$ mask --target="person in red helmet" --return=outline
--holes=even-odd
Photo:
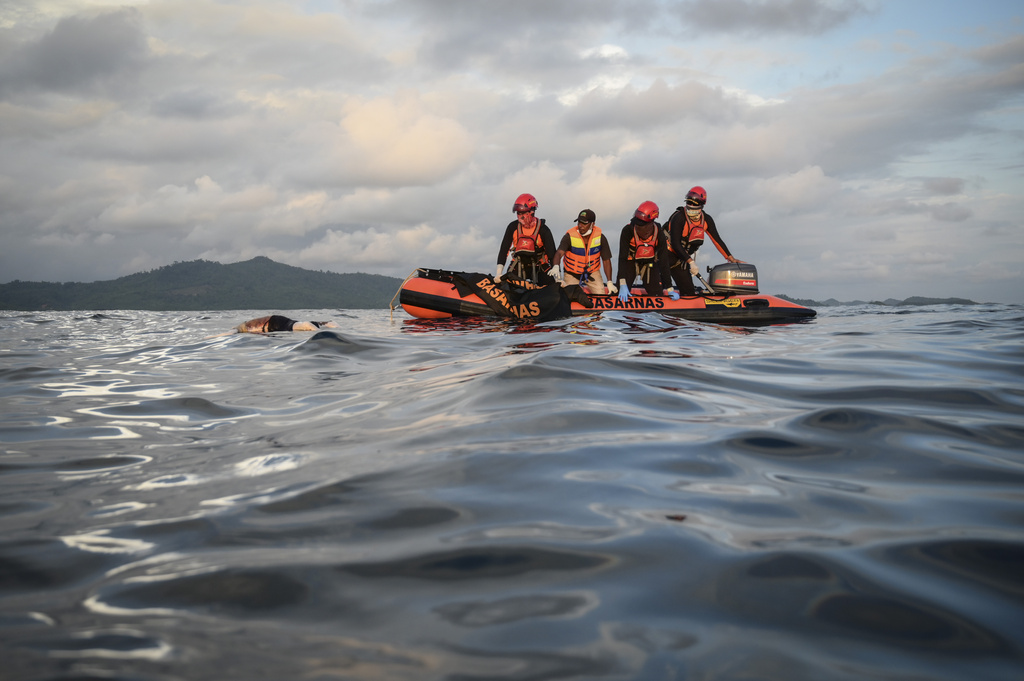
[[[552,274],[557,279],[558,265],[564,263],[565,272],[563,286],[578,285],[584,288],[588,293],[596,295],[615,294],[617,289],[612,281],[611,249],[600,228],[596,224],[596,214],[591,209],[583,209],[576,220],[577,226],[570,229],[564,235],[554,256]]]
[[[671,277],[683,295],[696,295],[692,277],[697,275],[699,271],[695,261],[696,252],[703,243],[706,235],[710,237],[713,244],[728,261],[734,263],[742,262],[733,256],[718,231],[714,219],[703,211],[708,195],[702,186],[694,186],[687,194],[684,206],[679,206],[664,226],[668,241]]]
[[[552,267],[555,253],[555,244],[550,230],[543,219],[538,219],[535,215],[538,203],[533,195],[525,193],[516,198],[513,208],[518,218],[508,224],[500,246],[497,258],[497,267],[494,280],[500,283],[509,253],[514,255],[506,273],[539,284],[553,283],[552,271],[557,271],[557,267]]]
[[[658,205],[651,201],[645,201],[639,205],[632,220],[621,230],[617,278],[619,299],[624,302],[629,298],[635,278],[640,277],[647,294],[653,296],[667,295],[677,300],[680,296],[672,287],[666,239],[659,223],[655,221],[659,215]]]

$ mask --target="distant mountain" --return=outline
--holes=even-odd
[[[180,310],[224,310],[247,309],[273,311],[333,308],[354,309],[387,308],[402,282],[399,278],[360,273],[344,274],[308,270],[279,263],[263,256],[228,265],[202,260],[180,262],[147,272],[130,275],[113,280],[88,283],[13,282],[0,285],[0,310],[96,310],[125,309],[165,311]]]
[[[967,299],[957,298],[943,298],[943,299],[914,296],[907,298],[901,302],[897,302],[891,303],[887,300],[885,304],[890,304],[907,306],[912,305],[928,305],[945,304],[968,305],[976,305],[980,303]]]
[[[931,298],[915,296],[900,300],[890,298],[883,301],[838,301],[833,298],[822,301],[795,298],[783,295],[777,297],[808,307],[822,307],[856,305],[875,305],[895,307],[900,306],[915,306],[948,304],[955,305],[978,305],[979,303],[967,299],[957,298]]]

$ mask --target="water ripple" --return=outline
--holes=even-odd
[[[293,310],[290,317],[338,321],[335,332],[224,335],[255,311],[187,313],[3,313],[0,344],[0,619],[6,675],[21,679],[557,679],[757,678],[762,679],[1018,679],[1024,660],[1024,337],[1022,308],[1011,306],[892,308],[856,306],[822,309],[812,323],[745,330],[623,311],[534,325],[492,320],[413,320],[379,311]]]

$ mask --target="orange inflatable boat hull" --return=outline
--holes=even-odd
[[[755,294],[729,295],[702,294],[673,300],[667,296],[647,296],[639,289],[633,289],[638,292],[624,302],[612,295],[589,295],[593,307],[588,307],[578,302],[571,302],[573,316],[594,314],[606,311],[618,311],[636,313],[660,313],[695,321],[734,325],[758,325],[788,323],[810,319],[817,315],[814,310],[775,296]],[[420,270],[420,275],[409,278],[401,287],[399,301],[404,310],[413,317],[425,319],[440,319],[454,317],[493,317],[498,315],[476,294],[462,295],[454,283],[429,276],[430,271]]]

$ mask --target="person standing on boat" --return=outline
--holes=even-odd
[[[624,303],[631,294],[630,288],[638,276],[641,280],[648,295],[654,296],[667,295],[674,300],[678,299],[679,295],[672,286],[667,240],[664,235],[660,224],[656,222],[659,212],[658,206],[652,201],[645,201],[636,209],[633,219],[621,230],[618,265],[618,297]]]
[[[696,276],[699,271],[695,261],[695,255],[707,235],[721,254],[731,263],[743,262],[734,257],[717,230],[714,219],[703,211],[708,195],[702,186],[694,186],[687,194],[684,206],[679,206],[665,225],[668,243],[671,276],[683,295],[696,295],[692,277]]]
[[[575,221],[577,225],[565,233],[554,255],[553,262],[554,266],[550,273],[557,280],[559,264],[564,263],[565,274],[563,281],[563,286],[580,285],[588,293],[596,295],[615,294],[617,289],[612,281],[611,250],[600,228],[596,224],[596,214],[591,209],[583,209]]]
[[[552,282],[551,270],[555,252],[554,239],[544,220],[536,218],[537,200],[532,194],[524,193],[516,199],[513,209],[518,218],[507,225],[497,258],[497,266],[494,280],[500,283],[509,252],[514,253],[508,268],[507,274],[539,284],[547,284]]]

